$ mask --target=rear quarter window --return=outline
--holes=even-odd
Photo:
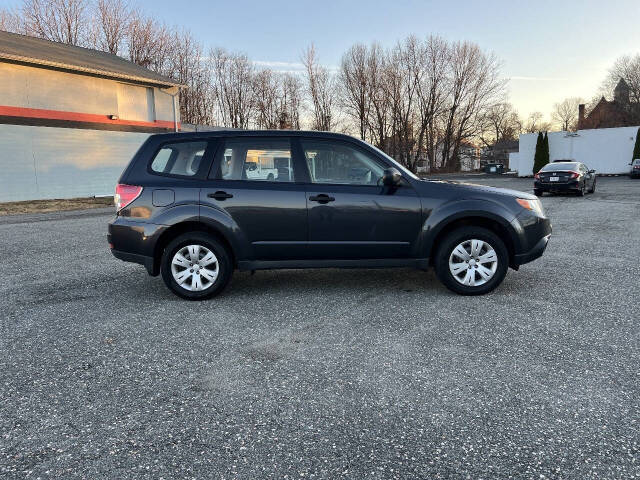
[[[164,145],[158,150],[150,164],[150,168],[153,172],[166,175],[187,176],[194,176],[198,172],[207,147],[207,142],[203,141],[196,141],[192,142],[180,142]]]

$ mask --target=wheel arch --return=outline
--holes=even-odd
[[[154,248],[153,257],[153,269],[151,274],[156,277],[160,272],[160,265],[163,253],[166,247],[172,240],[185,233],[192,232],[202,232],[213,237],[226,247],[231,257],[234,268],[237,266],[237,253],[233,247],[232,243],[223,232],[223,228],[217,228],[210,223],[198,221],[185,221],[173,225],[165,230],[157,240]]]
[[[516,253],[515,235],[510,224],[505,221],[501,221],[492,216],[477,214],[469,214],[467,215],[454,215],[445,220],[432,232],[431,239],[428,243],[430,262],[433,266],[436,251],[444,238],[451,232],[461,227],[474,226],[484,228],[496,234],[499,238],[503,240],[507,249],[509,256],[509,263],[513,267],[513,260]]]

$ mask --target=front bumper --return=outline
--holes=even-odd
[[[549,234],[539,240],[535,246],[525,253],[519,254],[514,255],[513,262],[516,266],[519,266],[530,262],[542,256],[548,244],[551,234]]]

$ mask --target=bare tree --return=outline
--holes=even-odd
[[[75,45],[83,45],[86,41],[88,26],[87,11],[88,4],[87,0],[25,0],[22,8],[22,12],[26,33],[35,36],[58,42]]]
[[[272,129],[278,129],[280,122],[281,113],[280,108],[281,104],[280,99],[280,91],[278,79],[272,71],[268,69],[260,70],[254,77],[253,84],[255,99],[256,122],[257,128]]]
[[[357,44],[353,46],[343,55],[338,78],[341,102],[346,114],[354,119],[357,123],[359,136],[365,141],[367,137],[368,121],[371,105],[371,98],[370,94],[371,88],[371,79],[368,70],[368,54],[367,47],[361,44]]]
[[[278,128],[283,129],[300,129],[300,114],[303,98],[303,88],[302,83],[299,77],[290,73],[284,73],[281,78],[282,85],[281,110],[281,114],[280,123]]]
[[[24,27],[21,16],[13,10],[5,8],[0,8],[0,30],[15,33],[23,33]]]
[[[448,111],[444,117],[444,123],[441,156],[443,168],[447,170],[454,170],[457,166],[460,145],[480,133],[482,124],[480,120],[484,111],[504,96],[505,81],[499,78],[500,65],[495,56],[485,53],[475,44],[467,42],[452,44],[451,51],[450,71],[451,91],[447,105]]]
[[[491,146],[498,142],[505,140],[513,140],[517,139],[523,128],[522,122],[511,104],[507,102],[500,102],[489,107],[482,117],[482,127],[483,131],[479,138],[485,146]]]
[[[328,69],[320,65],[317,60],[314,46],[312,44],[304,53],[302,59],[305,68],[305,72],[307,83],[307,90],[311,100],[311,108],[313,116],[313,122],[310,128],[317,130],[330,131],[336,125],[335,106],[335,84],[334,79]]]
[[[368,121],[368,129],[371,140],[378,148],[384,149],[386,141],[391,135],[391,102],[389,98],[386,94],[387,89],[386,84],[392,70],[385,51],[380,45],[374,43],[369,48],[367,59],[367,70],[369,77],[369,94],[371,105]]]
[[[172,34],[164,25],[161,25],[152,19],[145,16],[139,11],[133,11],[130,15],[126,33],[126,41],[127,53],[129,60],[144,67],[160,73],[166,73],[169,68],[167,60],[167,52],[171,44]]]
[[[552,115],[552,120],[564,131],[575,131],[577,127],[579,109],[579,105],[583,103],[583,99],[576,97],[570,97],[572,98],[567,98],[561,102],[554,104]]]
[[[254,76],[255,116],[255,123],[258,128],[275,129],[299,129],[300,125],[301,83],[299,79],[290,73],[275,73],[267,68],[258,72]]]
[[[170,46],[166,49],[167,55],[166,74],[186,86],[180,94],[180,114],[183,122],[199,125],[207,125],[215,122],[215,114],[214,110],[215,98],[210,70],[203,57],[203,48],[189,33],[185,32],[174,32],[170,41]]]
[[[611,98],[614,90],[620,79],[624,79],[629,87],[630,95],[630,101],[633,103],[640,103],[640,54],[634,55],[626,55],[618,58],[610,69],[606,78],[602,86],[602,95]]]
[[[126,0],[97,0],[94,7],[91,34],[92,45],[96,48],[116,55],[123,52],[129,28],[129,18],[132,12]]]
[[[445,111],[445,106],[447,95],[447,71],[450,59],[450,48],[442,38],[432,36],[426,39],[424,47],[424,66],[426,73],[418,86],[419,114],[419,128],[413,165],[414,169],[423,153],[428,158],[430,170],[435,167],[436,154],[439,132],[438,119]]]
[[[534,133],[542,131],[549,131],[551,128],[551,124],[543,120],[544,115],[540,112],[532,112],[528,117],[523,130],[527,133]]]
[[[246,55],[231,54],[222,49],[211,50],[210,58],[219,116],[223,126],[235,128],[247,128],[252,117],[255,103],[255,97],[253,91],[253,82],[254,70]]]

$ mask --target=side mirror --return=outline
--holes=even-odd
[[[597,171],[595,169],[591,169],[590,171],[589,169],[589,173],[593,174],[594,173]]]
[[[395,168],[391,167],[384,170],[382,177],[382,184],[385,186],[397,186],[400,184],[402,177],[401,173]]]

